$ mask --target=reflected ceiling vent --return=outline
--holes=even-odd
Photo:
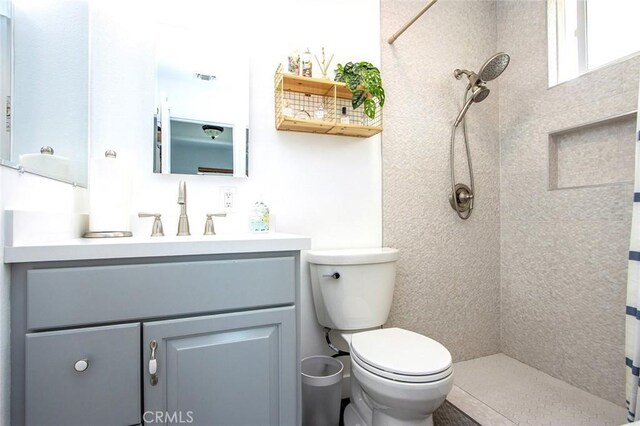
[[[215,75],[196,73],[194,73],[195,78],[205,81],[212,81],[216,80],[217,77]]]
[[[210,125],[203,125],[202,128],[205,134],[213,139],[214,139],[223,133],[224,129],[224,128],[220,126]]]

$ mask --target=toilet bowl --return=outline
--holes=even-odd
[[[453,385],[453,371],[451,357],[446,348],[434,340],[420,334],[399,328],[390,328],[357,333],[352,336],[350,357],[352,362],[351,401],[345,412],[345,425],[432,425],[432,413],[442,404]]]
[[[444,401],[453,386],[453,371],[451,355],[443,345],[434,340],[420,334],[399,328],[381,328],[388,318],[395,282],[395,267],[399,251],[391,248],[368,249],[309,251],[307,257],[310,267],[314,304],[318,321],[324,327],[337,330],[349,344],[351,365],[350,403],[345,410],[344,421],[347,426],[362,425],[408,426],[433,425],[432,414]]]

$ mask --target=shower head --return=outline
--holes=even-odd
[[[490,92],[490,90],[485,86],[481,84],[473,88],[471,98],[474,103],[478,103],[481,102],[487,98]]]
[[[485,62],[478,73],[480,80],[487,82],[495,79],[502,74],[502,73],[507,67],[510,61],[510,56],[505,53],[501,52],[494,55]]]
[[[461,79],[463,75],[466,75],[469,80],[468,90],[469,90],[478,85],[495,79],[502,74],[507,67],[510,61],[510,56],[505,53],[501,52],[494,55],[483,64],[478,73],[462,69],[456,69],[454,72],[454,77],[459,80]]]
[[[464,105],[460,111],[454,123],[454,126],[457,127],[464,118],[465,115],[472,103],[477,103],[481,102],[487,98],[490,92],[490,90],[485,86],[481,84],[474,86],[471,90],[471,95],[466,101]]]

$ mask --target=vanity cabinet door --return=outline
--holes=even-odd
[[[140,382],[140,323],[26,334],[25,398],[26,426],[41,425],[132,425],[140,422],[141,389]]]
[[[294,306],[280,308],[143,323],[144,395],[143,421],[147,424],[178,424],[188,422],[193,425],[215,426],[292,425],[296,424],[296,407],[297,371]],[[157,366],[157,382],[148,370],[152,359],[152,346],[155,346],[155,362]]]

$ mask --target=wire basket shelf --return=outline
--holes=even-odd
[[[382,109],[377,105],[375,116],[371,118],[366,115],[362,105],[356,109],[352,108],[351,100],[352,95],[344,83],[336,82],[330,80],[304,77],[283,73],[282,66],[278,66],[274,79],[275,115],[276,129],[282,130],[361,137],[370,137],[382,131]]]

